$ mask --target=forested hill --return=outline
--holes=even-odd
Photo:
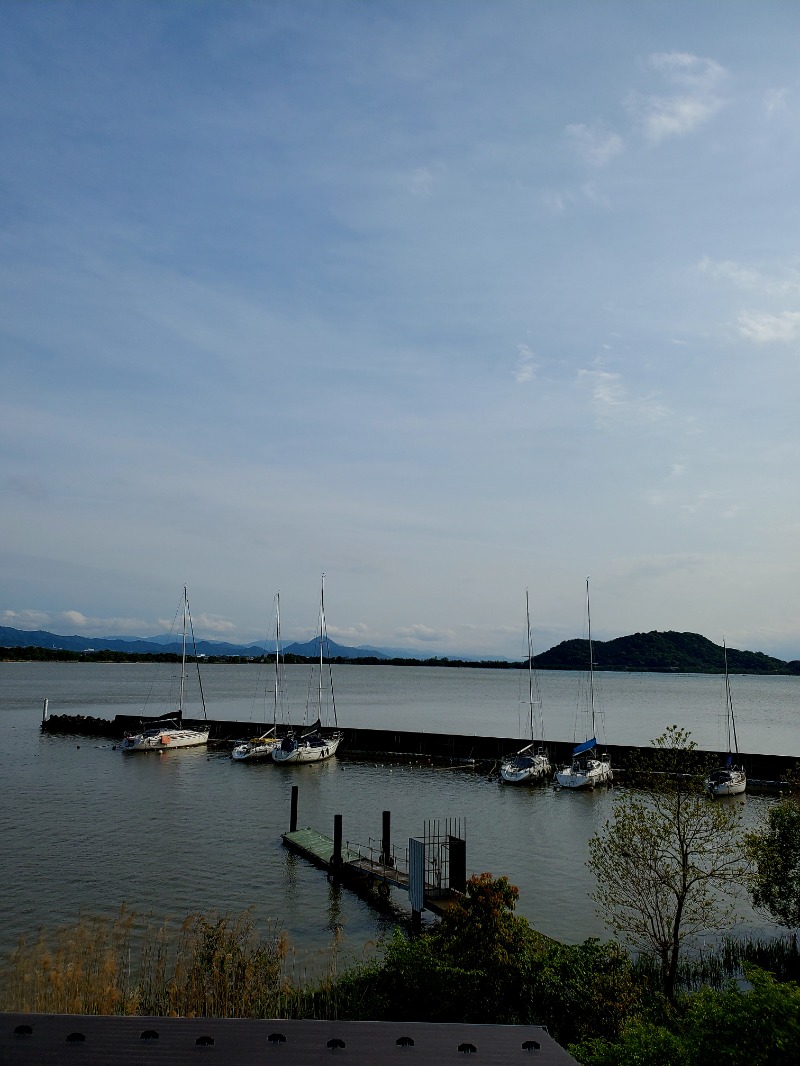
[[[616,638],[607,642],[593,641],[593,656],[596,669],[622,671],[668,671],[694,673],[715,673],[724,671],[724,652],[721,646],[698,634],[690,633],[652,631]],[[800,674],[800,660],[786,662],[759,652],[742,651],[727,648],[729,672],[756,674]],[[572,639],[561,643],[536,657],[535,662],[540,669],[587,670],[589,659],[588,640]]]

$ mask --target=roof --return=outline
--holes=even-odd
[[[63,1063],[78,1066],[145,1064],[156,1066],[187,1064],[251,1066],[269,1064],[352,1064],[389,1064],[445,1066],[475,1056],[474,1062],[488,1065],[518,1063],[522,1066],[568,1066],[577,1062],[539,1026],[478,1025],[448,1023],[164,1018],[4,1013],[0,1015],[0,1061],[6,1066],[59,1066]]]

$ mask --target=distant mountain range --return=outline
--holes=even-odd
[[[116,638],[94,637],[89,638],[76,635],[65,636],[43,631],[21,631],[13,628],[0,626],[0,647],[29,647],[80,652],[113,651],[131,655],[142,654],[181,654],[182,642],[173,637],[161,635],[146,639],[120,637]],[[196,640],[197,655],[208,656],[253,658],[275,651],[275,641],[263,641],[257,644],[241,645],[218,641]],[[347,658],[369,657],[388,658],[386,653],[374,648],[350,648],[328,641],[331,656]],[[302,644],[295,643],[283,648],[284,655],[319,656],[319,637]],[[187,650],[193,651],[187,641]]]
[[[724,670],[723,648],[699,634],[651,631],[617,638],[606,642],[593,641],[594,666],[599,670],[716,673]],[[44,631],[22,631],[8,627],[0,627],[0,647],[83,653],[110,651],[126,655],[181,654],[181,643],[167,636],[157,636],[149,639],[64,636]],[[436,656],[417,650],[382,649],[365,646],[352,648],[329,641],[329,652],[332,658],[418,661],[457,664],[465,661],[454,657]],[[742,651],[728,648],[728,669],[734,673],[769,674],[800,674],[800,660],[786,661],[758,652]],[[588,640],[574,639],[564,641],[536,657],[535,662],[539,669],[586,670],[589,660]],[[274,641],[240,645],[217,641],[199,640],[196,644],[198,654],[207,657],[232,657],[255,658],[275,651]],[[304,643],[295,643],[283,648],[283,655],[313,658],[319,657],[319,637]],[[472,659],[468,662],[490,661],[505,666],[506,660]]]

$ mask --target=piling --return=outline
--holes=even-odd
[[[391,855],[391,811],[383,811],[382,818],[382,836],[380,861],[386,866],[393,866],[393,861]]]
[[[49,715],[49,698],[45,698],[43,702],[43,706],[42,723],[47,722]]]
[[[299,786],[293,785],[291,789],[291,799],[290,822],[290,832],[295,832],[297,829],[298,807],[298,798]]]
[[[342,867],[342,814],[335,814],[334,820],[333,854],[331,858],[331,866],[337,870]]]

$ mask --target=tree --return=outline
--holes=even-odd
[[[625,791],[614,801],[613,818],[589,841],[589,865],[598,880],[594,896],[610,928],[622,939],[657,956],[664,991],[670,1000],[674,998],[680,950],[686,940],[731,918],[735,892],[744,877],[745,865],[739,843],[740,805],[713,801],[703,794],[696,772],[695,746],[690,732],[671,725],[655,742],[658,770],[648,793]]]
[[[741,989],[734,983],[720,991],[706,987],[688,997],[679,1025],[664,1025],[658,1021],[634,1017],[629,1020],[616,1040],[592,1038],[568,1049],[586,1066],[697,1066],[713,1063],[717,1066],[795,1066],[800,1060],[800,988],[794,983],[780,983],[762,969],[745,967],[749,988]]]
[[[756,907],[767,912],[783,926],[794,929],[800,926],[800,805],[790,798],[769,809],[766,826],[762,830],[745,834],[746,851],[756,870],[751,885],[751,898]]]

